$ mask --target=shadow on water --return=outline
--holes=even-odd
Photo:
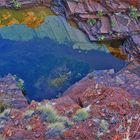
[[[45,98],[50,99],[55,98],[61,94],[71,85],[78,81],[90,72],[94,70],[109,69],[113,68],[116,71],[120,70],[126,63],[126,62],[117,58],[111,54],[96,50],[92,50],[87,52],[83,51],[75,50],[70,46],[73,44],[65,45],[61,45],[52,40],[47,38],[42,39],[35,39],[25,42],[0,39],[0,71],[1,77],[9,73],[14,74],[23,79],[25,83],[26,95],[30,100],[35,100],[39,101],[45,99]]]

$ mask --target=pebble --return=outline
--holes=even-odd
[[[17,119],[14,124],[17,126],[19,123],[19,121]]]
[[[100,102],[101,101],[96,101],[96,104],[99,104]]]
[[[41,134],[37,133],[35,135],[36,138],[40,137],[40,135]]]

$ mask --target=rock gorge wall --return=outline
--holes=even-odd
[[[140,7],[140,1],[138,0],[123,0],[121,1],[127,2],[135,6]]]
[[[139,37],[140,39],[140,22],[139,18],[140,16],[139,5],[137,5],[139,9],[137,9],[130,4],[126,2],[118,1],[112,0],[114,1],[98,1],[94,0],[84,1],[74,1],[64,0],[66,1],[61,1],[53,6],[51,6],[54,11],[59,14],[61,14],[67,17],[68,18],[75,20],[81,30],[86,33],[91,41],[97,41],[110,40],[117,39],[126,40],[122,47],[125,52],[129,54],[130,54],[131,59],[135,59],[139,60],[140,48]]]

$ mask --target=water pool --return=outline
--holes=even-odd
[[[40,101],[44,99],[52,99],[62,95],[63,92],[73,84],[81,79],[85,76],[90,72],[94,70],[113,69],[117,71],[124,67],[126,63],[125,61],[114,56],[109,52],[106,46],[102,44],[98,44],[89,42],[87,38],[79,30],[71,28],[69,24],[61,17],[54,17],[50,16],[45,23],[38,28],[34,29],[29,28],[24,25],[13,25],[9,27],[4,27],[0,29],[0,75],[3,76],[9,73],[15,75],[20,78],[24,80],[24,88],[26,92],[26,97],[30,100],[35,100]]]

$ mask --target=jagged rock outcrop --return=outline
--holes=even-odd
[[[15,77],[10,74],[5,77],[0,79],[0,104],[4,106],[2,107],[18,108],[16,109],[24,108],[28,106],[28,103],[23,94],[20,88],[19,86],[18,88],[18,84],[21,84],[17,82]]]
[[[66,91],[64,96],[57,99],[51,100],[45,100],[40,103],[33,101],[26,107],[20,109],[14,106],[5,108],[0,115],[0,138],[5,136],[5,140],[17,139],[36,140],[78,140],[76,139],[85,140],[94,140],[98,139],[109,140],[122,140],[126,138],[133,140],[138,140],[140,132],[139,122],[140,116],[139,114],[140,110],[140,100],[139,96],[135,98],[133,95],[132,90],[130,90],[130,93],[120,88],[127,84],[128,86],[136,79],[137,79],[137,87],[130,86],[131,89],[135,88],[140,87],[140,78],[135,75],[136,78],[132,79],[134,76],[131,72],[135,70],[135,74],[140,69],[135,66],[137,65],[132,65],[126,68],[128,72],[126,70],[122,70],[119,75],[121,75],[121,80],[112,80],[113,70],[104,72],[102,73],[106,73],[106,77],[110,77],[111,80],[114,84],[115,87],[109,86],[110,81],[103,81],[101,84],[100,80],[105,77],[99,77],[97,72],[92,73],[78,82]],[[9,83],[9,79],[15,79],[10,75],[2,79],[5,83]],[[5,98],[7,95],[7,91],[10,91],[12,86],[12,82],[11,85],[7,86],[5,94]],[[2,96],[1,92],[4,84],[0,82],[0,97]],[[19,97],[19,93],[17,92],[14,94],[12,91],[12,95]],[[122,86],[119,87],[115,86],[116,81]],[[7,100],[11,100],[14,98],[10,95]],[[22,103],[21,99],[17,98],[16,100]],[[128,76],[128,82],[126,82],[127,79],[124,79]],[[22,100],[27,100],[23,97],[22,95]],[[136,85],[135,83],[132,84]]]
[[[119,71],[120,72],[115,73],[113,69],[112,70],[108,70],[94,71],[93,73],[95,80],[97,83],[106,85],[108,87],[119,87],[124,89],[130,93],[134,96],[139,98],[140,88],[139,89],[140,81],[140,75],[139,73],[140,67],[138,63],[130,63],[128,66]]]
[[[133,35],[129,37],[129,38],[125,40],[123,44],[122,49],[123,50],[125,54],[129,54],[131,60],[132,58],[134,60],[135,59],[140,62],[140,34],[135,34],[137,35]]]
[[[67,17],[76,21],[80,29],[84,31],[88,36],[91,41],[98,41],[109,40],[118,39],[125,40],[125,42],[122,48],[123,48],[125,52],[129,53],[131,58],[133,57],[132,56],[139,61],[140,59],[139,55],[140,53],[139,36],[140,32],[140,14],[139,7],[140,9],[139,1],[137,1],[137,5],[138,7],[137,9],[130,4],[123,1],[99,1],[95,0],[79,1],[62,0],[54,3],[58,3],[53,6],[51,6],[54,11],[59,14],[61,14]],[[130,3],[132,2],[131,0]]]
[[[15,9],[22,8],[29,8],[40,5],[44,5],[47,6],[50,2],[50,0],[0,0],[0,7],[5,8],[17,8]],[[20,7],[17,7],[17,4],[20,4]]]

